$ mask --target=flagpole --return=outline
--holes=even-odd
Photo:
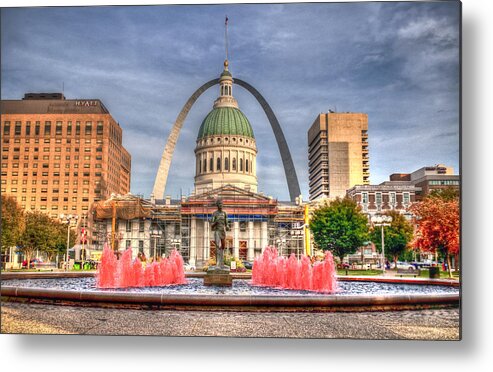
[[[226,15],[225,20],[225,44],[226,60],[228,60],[228,18]]]

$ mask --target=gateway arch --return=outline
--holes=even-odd
[[[152,193],[157,198],[163,198],[165,190],[170,166],[175,147],[178,140],[181,129],[188,114],[196,100],[208,89],[213,86],[219,84],[219,78],[208,81],[195,91],[186,102],[178,116],[173,126],[161,158]],[[235,78],[234,83],[244,88],[255,97],[263,109],[273,130],[278,146],[283,164],[291,201],[294,201],[301,193],[297,176],[288,145],[281,127],[273,111],[268,103],[262,95],[250,84],[240,79]]]

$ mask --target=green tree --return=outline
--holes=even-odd
[[[314,213],[309,226],[313,234],[315,242],[320,248],[329,250],[342,261],[345,255],[354,253],[368,238],[368,222],[367,218],[361,211],[355,202],[347,198],[338,198],[316,210]]]
[[[25,223],[24,218],[24,213],[15,200],[12,196],[2,195],[1,200],[2,205],[1,208],[1,247],[6,256],[10,247],[15,246],[19,243],[19,240],[24,228]]]
[[[67,227],[61,223],[54,220],[44,213],[36,211],[34,212],[29,212],[25,214],[25,228],[20,238],[20,250],[25,254],[28,265],[30,268],[30,261],[33,257],[36,250],[44,252],[48,255],[49,259],[52,259],[54,254],[57,252],[60,246],[64,246],[66,250],[66,242]]]
[[[67,224],[54,220],[52,220],[53,236],[53,244],[45,251],[48,257],[48,260],[51,261],[57,256],[64,255],[66,254],[67,246]],[[69,246],[72,247],[76,244],[76,233],[73,228],[71,228],[70,235],[70,239]]]
[[[413,238],[413,226],[403,215],[396,211],[388,211],[383,214],[392,217],[392,221],[390,226],[384,226],[384,234],[385,256],[390,258],[396,264],[399,258],[406,250],[406,249]],[[381,237],[381,226],[374,226],[371,230],[370,235],[370,239],[381,253],[382,250]]]
[[[433,190],[429,193],[428,198],[439,198],[445,201],[448,201],[459,200],[460,196],[460,192],[458,188],[450,187],[445,187],[447,188]]]

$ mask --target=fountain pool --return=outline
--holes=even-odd
[[[339,278],[336,292],[327,294],[303,290],[290,290],[252,285],[250,279],[234,279],[232,287],[214,287],[204,286],[201,277],[186,277],[186,284],[161,286],[108,289],[97,288],[97,281],[94,275],[81,277],[56,277],[53,273],[50,278],[29,278],[25,276],[20,278],[3,279],[1,291],[3,300],[65,304],[83,306],[106,306],[117,307],[179,309],[249,311],[373,311],[458,306],[460,297],[457,285],[441,281],[416,280],[406,279],[389,282],[382,279]]]

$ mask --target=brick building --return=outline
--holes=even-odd
[[[347,191],[347,196],[358,203],[357,204],[361,206],[363,212],[370,215],[383,213],[389,210],[395,210],[400,212],[406,214],[409,207],[412,203],[416,201],[416,195],[418,188],[413,185],[405,185],[399,184],[387,185],[382,184],[378,185],[358,185],[353,187]]]
[[[450,188],[460,190],[460,175],[454,174],[454,169],[441,164],[423,167],[411,173],[398,173],[390,175],[389,180],[381,183],[387,185],[391,185],[397,182],[408,185],[413,185],[417,187],[416,195],[416,199],[420,200],[425,197],[434,190],[438,190]]]
[[[29,93],[21,100],[1,100],[1,138],[1,192],[15,197],[19,205],[26,210],[37,210],[48,213],[51,217],[56,218],[61,214],[76,214],[84,218],[93,202],[108,198],[112,193],[125,194],[130,191],[131,156],[122,145],[122,128],[99,99],[66,99],[61,93],[47,94]]]

